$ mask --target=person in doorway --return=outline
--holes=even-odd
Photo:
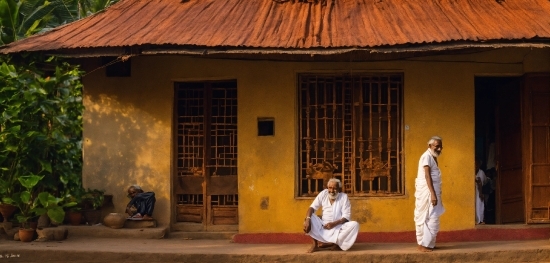
[[[348,250],[355,242],[359,229],[359,224],[354,221],[350,221],[351,217],[351,205],[349,200],[347,194],[340,192],[341,186],[340,180],[333,178],[327,182],[327,188],[319,193],[308,209],[306,215],[303,225],[304,232],[312,238],[312,247],[306,252],[311,253],[316,251],[320,248],[325,248],[329,247],[333,250]],[[322,219],[313,213],[322,207]]]
[[[131,199],[126,208],[126,212],[129,216],[129,219],[138,220],[153,220],[152,216],[156,200],[154,192],[144,192],[140,186],[136,185],[132,185],[127,189],[128,195]]]
[[[476,224],[485,224],[484,220],[485,200],[483,192],[483,186],[487,181],[485,173],[480,168],[481,164],[480,160],[476,159],[475,164],[475,183],[476,185],[475,190],[475,207],[476,211],[475,216]]]
[[[422,154],[419,161],[417,177],[415,181],[415,200],[414,219],[416,227],[416,235],[419,250],[425,252],[431,252],[435,246],[436,237],[440,227],[440,216],[445,212],[441,198],[441,172],[438,166],[438,158],[441,154],[443,148],[442,139],[437,136],[433,136],[428,142],[428,150]]]

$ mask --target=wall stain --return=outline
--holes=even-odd
[[[352,216],[351,220],[356,221],[360,224],[363,224],[367,222],[375,223],[379,220],[373,216],[371,211],[372,207],[368,204],[363,204],[360,209],[354,209],[355,213]]]
[[[263,210],[267,210],[269,205],[269,197],[262,197],[261,199],[260,208]]]

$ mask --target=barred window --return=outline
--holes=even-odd
[[[342,180],[342,191],[351,196],[385,196],[400,195],[404,193],[402,166],[402,103],[403,75],[399,73],[356,73],[352,74],[299,74],[299,163],[299,196],[314,196],[325,188],[328,179],[333,177]]]

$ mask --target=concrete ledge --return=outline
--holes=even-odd
[[[0,242],[0,255],[4,256],[0,262],[51,263],[63,263],[70,262],[79,263],[114,262],[123,263],[127,262],[142,263],[199,262],[203,263],[234,262],[248,263],[257,262],[276,262],[280,263],[289,262],[311,263],[324,262],[340,262],[344,263],[371,262],[388,263],[405,262],[441,262],[445,263],[496,262],[547,262],[550,257],[550,245],[548,240],[501,242],[442,243],[431,253],[418,252],[416,243],[388,243],[378,244],[357,243],[349,251],[336,251],[324,250],[312,254],[304,253],[310,245],[306,244],[250,244],[246,245],[233,243],[223,240],[136,239],[92,238],[81,237],[53,243],[45,242]]]
[[[126,220],[124,224],[124,228],[156,228],[157,226],[157,221],[155,220]]]
[[[108,238],[125,238],[148,239],[161,239],[165,237],[168,232],[168,227],[144,228],[125,228],[115,229],[101,225],[97,225],[91,226],[83,225],[81,226],[65,226],[68,230],[68,238],[75,237],[85,237]]]
[[[550,239],[550,225],[545,225],[522,227],[523,226],[498,228],[497,227],[452,231],[440,231],[437,236],[437,242],[462,242],[495,241],[536,240],[546,239]],[[295,244],[304,243],[308,243],[311,241],[310,237],[302,233],[248,233],[244,234],[237,234],[233,237],[232,241],[236,243],[257,244],[280,244],[291,243]],[[416,235],[414,231],[407,231],[405,232],[361,232],[357,235],[356,243],[416,243]]]
[[[196,239],[219,240],[232,240],[233,236],[237,234],[237,232],[192,232],[177,231],[173,232],[170,232],[167,237],[169,238],[180,239],[187,239],[191,240]]]

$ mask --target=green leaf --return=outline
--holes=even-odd
[[[38,198],[39,202],[43,207],[47,207],[49,202],[50,196],[51,194],[47,192],[42,192],[38,194]]]
[[[32,189],[44,176],[31,175],[29,176],[22,176],[17,179],[20,181],[21,185],[27,189]]]
[[[41,207],[37,207],[33,209],[32,212],[36,215],[43,215],[47,213],[48,209]]]
[[[40,163],[42,168],[42,171],[46,171],[50,173],[52,173],[52,169],[51,164],[49,161],[45,160],[39,160]]]
[[[59,223],[63,222],[65,216],[65,212],[62,207],[60,207],[58,206],[48,210],[47,214],[52,221]]]
[[[31,193],[28,191],[22,191],[20,194],[20,198],[22,203],[24,204],[28,204],[31,199]]]
[[[66,203],[61,206],[63,207],[67,207],[65,208],[73,207],[79,204],[76,202],[68,202],[70,203]]]
[[[3,197],[2,199],[2,203],[9,204],[13,204],[15,203],[13,199],[9,197]]]

